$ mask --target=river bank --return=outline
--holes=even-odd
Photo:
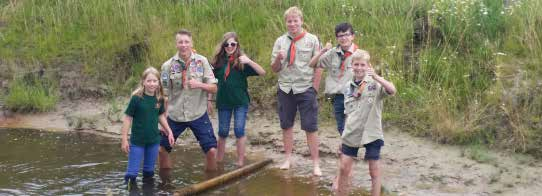
[[[382,151],[383,184],[388,194],[395,195],[535,195],[542,191],[542,162],[527,156],[503,152],[483,151],[473,152],[473,148],[437,144],[422,138],[416,138],[402,132],[399,127],[387,125],[385,129],[385,146]],[[26,128],[41,129],[53,131],[85,131],[109,137],[120,138],[120,121],[124,107],[120,104],[91,100],[83,100],[76,102],[61,102],[53,112],[34,114],[15,114],[3,111],[0,117],[0,128]],[[251,161],[264,157],[272,158],[276,162],[271,166],[278,168],[282,159],[282,136],[277,117],[273,111],[251,111],[247,121],[247,134],[248,140],[247,153]],[[331,180],[336,175],[338,158],[336,151],[340,143],[340,139],[332,124],[322,124],[319,129],[321,164],[323,175],[320,180],[326,182],[331,186]],[[304,134],[297,123],[294,128],[294,157],[295,163],[288,172],[300,176],[311,176],[311,164]],[[354,185],[366,189],[370,187],[370,178],[368,174],[367,164],[360,160],[354,166]],[[188,130],[177,143],[178,146],[195,146],[199,145]],[[235,140],[231,133],[227,145],[228,156],[234,156]],[[484,161],[476,158],[475,153],[481,153],[490,158]],[[217,119],[216,114],[211,117],[216,132]]]

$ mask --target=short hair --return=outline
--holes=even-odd
[[[175,35],[186,35],[191,38],[192,37],[192,33],[188,30],[186,29],[182,29],[178,31],[177,31]]]
[[[364,50],[359,49],[355,51],[352,55],[352,62],[356,60],[362,60],[368,62],[370,61],[370,56],[369,52],[368,52]]]
[[[351,34],[355,34],[355,33],[351,24],[346,22],[342,23],[341,23],[337,25],[336,24],[335,31],[335,35],[336,35],[340,32],[348,32],[348,30]]]
[[[286,17],[290,15],[295,15],[299,16],[303,21],[303,14],[301,10],[296,6],[295,6],[288,8],[284,13],[284,19],[288,18]]]

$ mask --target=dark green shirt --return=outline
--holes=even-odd
[[[158,118],[160,114],[164,113],[164,103],[162,99],[158,107],[157,100],[155,96],[142,95],[143,97],[136,96],[132,96],[128,106],[125,112],[125,114],[133,118],[132,123],[130,140],[132,144],[139,146],[144,146],[156,144],[160,142],[161,137],[160,132],[158,128]]]
[[[248,86],[247,77],[252,76],[258,75],[254,69],[246,63],[243,70],[238,70],[232,67],[230,69],[230,73],[226,81],[224,78],[225,70],[227,66],[227,61],[223,66],[219,68],[214,70],[214,74],[218,80],[218,91],[216,97],[216,104],[217,108],[222,109],[227,109],[241,106],[248,105],[250,101],[249,95],[247,90]]]

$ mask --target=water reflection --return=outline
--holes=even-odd
[[[97,195],[109,194],[114,195],[171,195],[174,190],[207,180],[237,168],[234,164],[233,157],[227,156],[223,163],[219,165],[219,170],[212,172],[204,172],[204,158],[197,144],[193,147],[181,146],[176,147],[172,153],[173,168],[157,170],[155,178],[143,181],[140,174],[137,183],[129,192],[123,178],[127,162],[127,156],[119,150],[119,139],[111,139],[91,134],[74,132],[66,133],[56,133],[27,130],[0,130],[0,149],[4,149],[0,152],[0,195],[65,195],[74,194]],[[328,183],[316,177],[296,177],[292,172],[275,169],[267,169],[243,178],[224,187],[206,192],[201,195],[282,195],[288,196],[309,195],[331,195]]]

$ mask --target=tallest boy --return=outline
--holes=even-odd
[[[318,137],[317,132],[318,128],[317,119],[318,110],[317,95],[321,73],[321,69],[310,66],[317,62],[317,55],[320,50],[320,45],[317,37],[307,32],[302,28],[303,20],[303,15],[301,10],[297,7],[291,7],[285,11],[284,16],[288,31],[287,33],[279,37],[275,42],[272,53],[272,68],[273,72],[278,73],[278,84],[279,88],[277,93],[278,103],[278,112],[280,121],[280,125],[283,130],[283,139],[285,155],[285,160],[280,169],[289,169],[291,162],[291,156],[293,148],[293,127],[296,114],[298,109],[300,113],[301,127],[306,133],[307,141],[312,160],[314,165],[313,174],[318,176],[322,175],[319,165]]]

